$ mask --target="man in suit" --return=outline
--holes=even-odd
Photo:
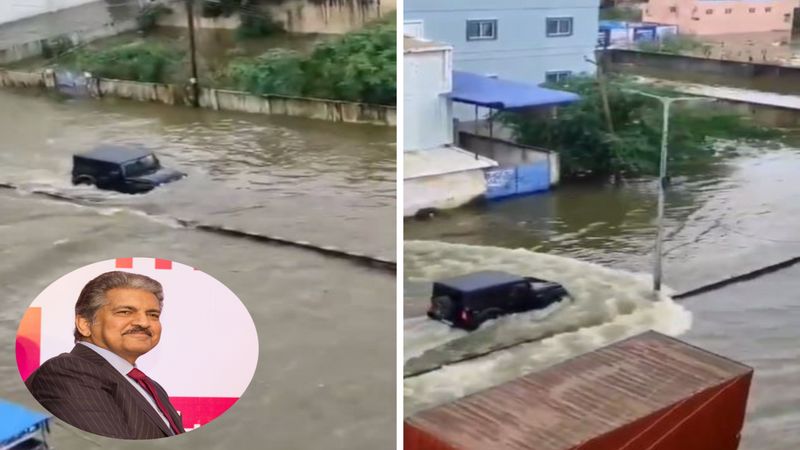
[[[159,344],[161,332],[160,316],[163,303],[163,289],[159,282],[143,275],[117,271],[102,274],[89,282],[80,293],[75,308],[75,347],[68,353],[63,353],[44,362],[26,381],[26,385],[38,402],[58,418],[78,428],[97,434],[120,439],[153,439],[184,433],[181,417],[170,402],[165,390],[136,367],[136,360]]]

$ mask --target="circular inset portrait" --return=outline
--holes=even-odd
[[[22,318],[16,337],[16,358],[21,377],[36,400],[57,418],[84,431],[119,439],[154,439],[177,435],[203,426],[222,414],[242,396],[255,373],[258,357],[258,340],[254,323],[245,307],[231,290],[206,273],[173,261],[151,258],[120,258],[92,264],[73,271],[52,283],[35,299]]]

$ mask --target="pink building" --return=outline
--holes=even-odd
[[[779,31],[791,31],[795,9],[800,5],[800,0],[650,0],[643,13],[643,21],[677,25],[679,34],[709,35]]]

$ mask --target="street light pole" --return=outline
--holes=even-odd
[[[705,97],[665,97],[634,90],[627,90],[630,92],[659,100],[663,108],[663,114],[660,165],[658,197],[657,224],[657,232],[655,245],[654,268],[653,278],[654,280],[653,288],[656,293],[661,292],[662,270],[663,226],[663,220],[665,204],[665,194],[668,152],[669,115],[672,103],[679,101],[714,101],[717,99]]]

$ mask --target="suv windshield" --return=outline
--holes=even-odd
[[[154,171],[159,168],[159,163],[157,158],[151,154],[134,161],[125,164],[124,169],[126,176],[133,177],[143,175]]]

